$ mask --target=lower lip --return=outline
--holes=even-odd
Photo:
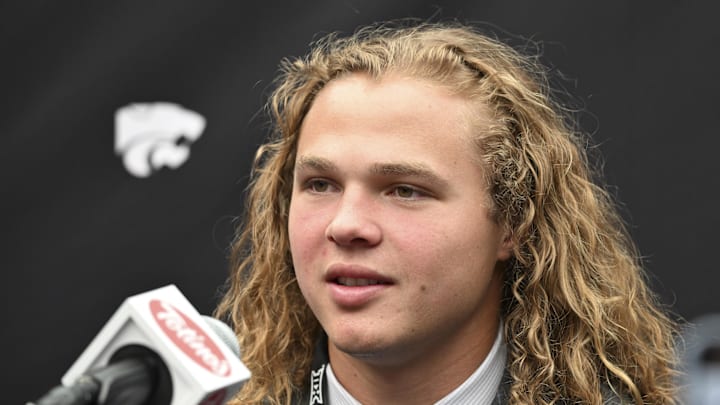
[[[334,283],[330,283],[330,288],[331,296],[334,302],[339,306],[349,308],[356,308],[364,306],[374,299],[379,294],[384,290],[390,287],[390,284],[379,284],[363,286],[346,286]]]

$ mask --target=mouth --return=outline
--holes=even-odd
[[[359,286],[366,286],[384,284],[388,284],[390,283],[375,279],[360,278],[344,277],[339,277],[332,281],[339,285],[352,287]]]
[[[335,265],[330,267],[328,274],[326,276],[326,281],[332,284],[349,287],[361,287],[393,284],[393,280],[375,271],[361,266],[353,265]]]
[[[336,263],[330,266],[325,276],[325,281],[329,287],[329,294],[333,302],[339,307],[348,310],[357,310],[363,308],[381,298],[385,292],[395,284],[395,280],[371,268],[355,264]]]

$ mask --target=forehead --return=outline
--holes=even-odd
[[[414,165],[423,162],[449,175],[454,164],[444,164],[449,161],[466,161],[477,167],[479,160],[474,138],[478,130],[472,115],[482,115],[466,98],[452,93],[445,88],[426,80],[398,76],[375,79],[365,75],[355,74],[333,80],[319,92],[302,125],[297,147],[298,162],[302,162],[305,156],[313,156],[312,162],[320,161],[315,157],[326,157],[340,164],[351,159],[379,162],[385,165],[401,162]]]
[[[453,130],[457,133],[470,133],[470,127],[477,127],[479,117],[484,122],[488,115],[483,105],[453,91],[449,87],[427,79],[393,73],[385,74],[379,77],[373,77],[364,73],[351,73],[332,80],[319,91],[303,121],[300,132],[301,134],[309,128],[315,128],[318,123],[318,118],[327,119],[336,126],[347,120],[364,118],[369,120],[366,126],[399,126],[410,123],[421,123],[430,129]],[[384,118],[378,120],[372,118]]]

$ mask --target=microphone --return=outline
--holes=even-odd
[[[235,335],[225,323],[210,317],[200,315],[174,284],[127,298],[62,378],[62,383],[32,405],[220,405],[230,399],[250,376],[250,372],[239,359],[239,347]]]
[[[679,375],[678,382],[680,389],[682,403],[697,405],[711,405],[720,403],[720,313],[706,314],[694,319],[690,324],[686,325],[682,335],[682,339],[678,342],[678,347],[682,355],[683,372]]]

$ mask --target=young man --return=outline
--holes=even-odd
[[[217,312],[235,323],[245,362],[254,375],[237,396],[237,403],[382,404],[432,404],[673,403],[673,325],[657,306],[643,279],[635,250],[607,193],[593,182],[581,140],[550,96],[542,68],[505,45],[456,23],[366,27],[347,39],[330,36],[315,44],[307,58],[286,62],[269,104],[276,125],[272,140],[260,149],[248,197],[247,215],[234,249],[234,264],[228,291]]]

